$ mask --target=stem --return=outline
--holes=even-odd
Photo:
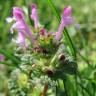
[[[44,87],[43,91],[42,96],[46,96],[46,95],[48,88],[48,82],[46,82],[44,86]]]
[[[56,96],[58,96],[58,85],[56,85]]]
[[[96,87],[95,89],[96,85],[93,83],[92,82],[93,92],[93,96],[95,96],[95,91]]]
[[[54,62],[56,62],[57,54],[59,49],[59,45],[56,51],[52,57],[49,64],[51,65],[49,66],[54,66]]]
[[[69,96],[68,95],[66,84],[66,80],[63,80],[63,83],[65,91],[65,96]]]
[[[75,85],[76,83],[76,96],[78,96],[78,88],[77,84],[78,86],[77,79],[77,73],[75,77],[75,83],[76,81]]]

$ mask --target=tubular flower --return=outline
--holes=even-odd
[[[30,16],[33,21],[34,19],[34,24],[35,28],[38,28],[39,24],[38,16],[37,7],[35,4],[32,4],[31,9],[31,15]]]
[[[74,23],[74,21],[72,17],[71,16],[72,12],[72,8],[69,6],[65,8],[64,9],[63,14],[61,20],[58,30],[56,33],[55,39],[58,40],[60,40],[62,32],[63,32],[64,27],[68,27],[67,26]]]
[[[16,21],[15,26],[17,27],[15,27],[18,31],[21,30],[25,33],[24,34],[28,36],[32,41],[33,42],[34,42],[34,38],[31,31],[29,27],[26,23],[24,17],[23,10],[22,9],[17,7],[13,7],[13,17],[14,17]],[[14,25],[13,24],[13,26],[14,26]]]
[[[0,55],[0,61],[4,61],[5,60],[5,56],[1,54]]]
[[[19,36],[21,38],[21,36],[22,36],[23,39],[22,39],[24,41],[24,39],[25,39],[26,35],[28,37],[31,39],[32,43],[34,43],[34,38],[32,33],[28,25],[28,26],[25,21],[25,18],[24,18],[24,13],[23,13],[23,10],[20,8],[19,7],[13,7],[13,17],[12,18],[13,20],[15,20],[15,23],[12,25],[12,27],[10,28],[11,33],[13,33],[15,29],[15,30],[18,31],[18,37],[17,38],[19,39]],[[9,17],[7,21],[9,20],[10,21],[12,20]],[[23,35],[20,35],[21,33],[23,33]],[[19,40],[19,43],[20,43],[20,40]],[[22,43],[20,45],[22,45]],[[25,36],[24,35],[25,35]],[[18,40],[17,40],[18,41]],[[21,42],[22,42],[22,41]],[[16,42],[17,43],[17,42]],[[24,43],[24,42],[23,42]],[[25,44],[24,44],[25,45]]]
[[[18,34],[18,36],[16,40],[14,38],[13,41],[16,42],[18,44],[20,45],[18,46],[24,47],[25,46],[26,48],[25,37],[24,33],[20,31]]]
[[[13,17],[16,21],[23,20],[24,20],[24,14],[22,9],[18,7],[13,7]]]

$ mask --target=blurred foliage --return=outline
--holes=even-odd
[[[75,95],[76,92],[75,91],[76,89],[75,80],[70,76],[66,82],[67,86],[68,84],[67,88],[70,89],[68,93],[69,93],[69,96],[83,96],[84,93],[84,96],[96,96],[96,38],[96,15],[96,0],[53,0],[55,6],[60,14],[62,13],[64,7],[68,5],[71,5],[73,9],[73,14],[76,21],[76,22],[80,24],[80,30],[76,31],[75,30],[72,26],[68,30],[69,33],[75,46],[80,53],[82,55],[78,55],[77,53],[78,66],[79,74],[78,79],[79,77],[77,84],[78,82],[77,88],[78,86],[78,95]],[[59,23],[56,17],[47,2],[47,0],[0,0],[0,51],[1,49],[5,51],[5,55],[7,52],[7,51],[12,53],[14,49],[12,43],[10,43],[12,38],[12,36],[9,31],[10,31],[10,25],[6,23],[5,19],[9,16],[11,16],[12,8],[14,6],[19,6],[26,10],[27,7],[32,3],[36,3],[38,6],[40,23],[43,24],[44,24],[48,31],[53,31],[55,32],[58,28]],[[14,67],[0,64],[0,96],[4,96],[2,94],[5,92],[7,95],[6,90],[7,81],[10,75],[10,73],[14,68]],[[11,64],[13,64],[13,62],[9,60],[6,60]],[[74,91],[74,95],[70,94]],[[71,77],[71,81],[69,80]],[[8,58],[7,58],[5,59],[10,59]],[[82,86],[81,84],[82,82]],[[50,30],[51,29],[53,30]],[[12,57],[12,54],[11,55]],[[71,85],[73,86],[70,86]]]

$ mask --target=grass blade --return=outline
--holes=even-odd
[[[51,8],[56,16],[59,22],[60,22],[61,18],[59,13],[55,6],[54,5],[52,1],[53,0],[47,0],[48,3]]]
[[[20,63],[20,60],[18,59],[9,52],[4,50],[1,50],[0,48],[0,53],[2,54],[8,59],[12,60],[16,66]]]

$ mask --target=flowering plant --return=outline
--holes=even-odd
[[[27,24],[23,9],[22,9],[18,7],[13,7],[13,16],[6,19],[8,23],[12,22],[13,25],[11,26],[10,30],[11,34],[17,33],[16,37],[13,37],[12,41],[16,44],[16,48],[14,54],[14,55],[20,59],[20,64],[18,64],[19,67],[14,70],[13,71],[9,80],[8,87],[9,85],[9,92],[10,96],[52,96],[56,96],[57,93],[57,88],[59,88],[58,90],[60,91],[58,94],[58,96],[64,96],[64,94],[68,94],[66,92],[66,88],[64,87],[65,90],[63,92],[63,88],[60,87],[61,84],[65,82],[68,75],[75,75],[77,71],[77,67],[76,62],[73,58],[71,54],[68,52],[67,45],[64,41],[62,34],[64,28],[72,24],[74,24],[74,20],[72,16],[72,10],[71,6],[65,7],[61,18],[61,21],[58,29],[57,32],[48,32],[44,26],[40,25],[38,14],[37,6],[34,4],[32,4],[31,7],[31,15],[28,17],[34,22],[34,26],[31,26]]]

